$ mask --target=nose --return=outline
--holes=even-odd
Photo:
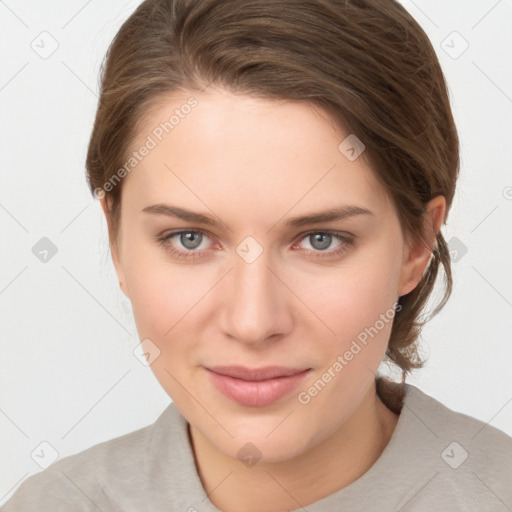
[[[235,253],[233,268],[224,289],[226,298],[222,305],[222,310],[220,315],[221,329],[225,335],[240,342],[253,347],[263,347],[285,336],[291,332],[294,325],[293,302],[294,296],[284,283],[285,279],[279,275],[279,270],[271,266],[270,256],[265,251],[254,261],[249,263]]]

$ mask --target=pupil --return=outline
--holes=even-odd
[[[332,235],[325,233],[318,233],[313,235],[312,234],[314,243],[312,243],[312,246],[316,249],[322,250],[328,248],[330,245],[332,239]],[[319,244],[315,243],[319,241]]]
[[[199,233],[182,233],[180,239],[181,237],[181,242],[186,248],[193,249],[197,248],[200,244],[201,240],[200,239],[203,236]],[[198,240],[199,238],[199,243],[197,243],[197,238]]]

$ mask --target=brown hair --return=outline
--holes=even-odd
[[[415,239],[423,239],[423,221],[426,203],[438,194],[445,197],[448,211],[453,199],[459,166],[458,139],[450,107],[446,83],[434,50],[424,31],[396,0],[183,0],[145,0],[122,26],[109,47],[101,73],[101,96],[87,154],[86,167],[91,191],[101,189],[124,163],[140,122],[157,100],[176,90],[202,90],[209,84],[237,93],[270,99],[307,101],[327,113],[342,127],[357,136],[366,147],[363,155],[390,195],[405,234]],[[422,312],[433,289],[439,267],[444,267],[444,294],[433,314],[443,307],[450,294],[452,284],[449,252],[443,236],[439,233],[430,263],[419,285],[408,294],[400,298],[387,351],[388,358],[401,368],[403,381],[407,372],[424,364],[418,354],[417,342],[423,323]],[[119,223],[122,182],[106,193],[111,240],[115,244]]]

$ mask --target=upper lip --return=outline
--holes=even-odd
[[[269,379],[294,375],[304,372],[310,368],[293,368],[276,366],[272,366],[261,368],[251,369],[240,366],[215,366],[205,368],[218,374],[235,378],[248,381],[260,381]]]

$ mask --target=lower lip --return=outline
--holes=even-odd
[[[216,388],[224,394],[228,398],[240,404],[249,406],[262,407],[274,403],[296,388],[305,376],[309,373],[309,369],[297,374],[285,377],[281,377],[260,381],[247,381],[215,373],[210,370],[206,369]]]

